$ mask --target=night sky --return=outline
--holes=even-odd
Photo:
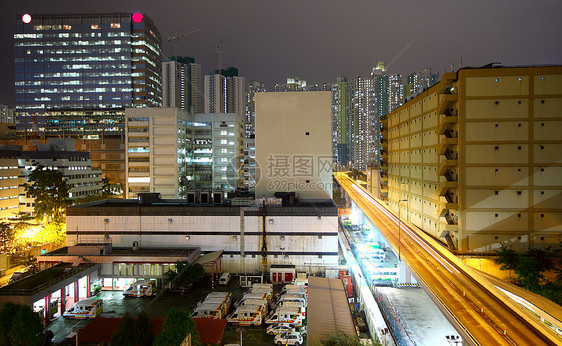
[[[284,83],[287,77],[297,76],[311,83],[333,82],[337,76],[367,76],[378,60],[386,60],[389,73],[401,73],[406,75],[423,67],[430,67],[436,72],[450,71],[452,63],[457,70],[462,56],[463,66],[480,66],[497,61],[510,65],[562,64],[562,0],[371,0],[367,1],[341,0],[230,0],[226,1],[204,0],[71,0],[2,0],[0,15],[0,104],[14,105],[13,46],[14,21],[18,14],[126,12],[143,12],[151,17],[162,34],[165,56],[180,55],[193,56],[202,67],[204,73],[217,68],[218,62],[215,52],[218,40],[223,39],[223,67],[236,66],[247,81],[256,80],[264,82],[269,90],[276,83]],[[185,33],[200,29],[197,33],[186,36],[174,46],[166,40],[170,35]]]

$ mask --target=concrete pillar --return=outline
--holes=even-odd
[[[60,293],[60,311],[61,317],[64,312],[65,312],[66,308],[66,292],[65,287],[62,287]]]
[[[399,274],[398,282],[401,283],[412,283],[412,274],[410,268],[406,265],[404,261],[400,261],[402,262],[399,262],[399,268],[398,266],[399,271],[398,276]]]
[[[79,287],[78,280],[77,280],[75,281],[74,282],[74,301],[75,303],[79,301]]]
[[[86,279],[87,280],[86,283],[86,298],[90,298],[90,274],[87,274]]]

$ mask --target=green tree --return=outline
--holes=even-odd
[[[0,345],[13,346],[43,345],[45,338],[43,331],[43,326],[41,318],[38,314],[33,312],[29,306],[25,305],[18,305],[11,303],[6,303],[0,312]]]
[[[110,185],[110,179],[107,177],[103,177],[102,180],[102,193],[105,195],[111,194]]]
[[[142,310],[138,315],[135,327],[136,331],[136,335],[137,345],[142,346],[149,346],[153,344],[154,338],[153,326],[146,312]]]
[[[192,345],[199,345],[199,336],[197,331],[195,328],[195,322],[186,311],[182,311],[172,306],[168,312],[162,326],[162,330],[153,344],[157,346],[180,345],[189,333],[191,335],[191,341]]]
[[[121,346],[132,346],[136,344],[135,322],[132,316],[127,312],[126,312],[121,320],[120,324],[120,328],[114,333],[111,339],[111,344]]]
[[[52,220],[60,222],[64,221],[65,208],[69,205],[69,188],[65,181],[62,173],[57,170],[46,168],[40,165],[36,165],[33,169],[28,178],[32,183],[23,185],[27,194],[35,197],[35,209],[36,219],[48,222]]]
[[[0,253],[12,253],[15,245],[15,230],[12,224],[4,222],[0,222]]]
[[[498,259],[496,259],[496,263],[501,264],[500,269],[509,271],[509,281],[512,282],[511,275],[511,271],[516,269],[518,264],[518,254],[511,248],[509,248],[502,244],[500,249],[495,251],[498,255]]]
[[[187,287],[192,284],[196,282],[203,277],[204,277],[205,273],[203,266],[199,264],[187,264],[187,262],[183,262],[177,261],[175,270],[169,269],[164,275],[166,281],[171,283],[176,286],[183,287]]]

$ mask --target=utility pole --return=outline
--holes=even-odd
[[[400,253],[401,249],[401,240],[400,236],[401,232],[401,218],[400,214],[401,210],[400,206],[400,202],[404,202],[405,200],[407,203],[407,199],[403,199],[398,201],[399,210],[398,217],[398,238],[399,242],[398,246],[399,254],[398,252],[399,257],[399,261],[401,261],[401,257]]]

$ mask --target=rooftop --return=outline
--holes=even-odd
[[[143,216],[239,216],[241,207],[237,206],[219,205],[188,205],[186,200],[171,200],[161,199],[157,201],[148,203],[139,203],[139,199],[108,199],[72,206],[67,209],[67,216],[122,216],[126,215]],[[317,200],[308,202],[301,201],[287,206],[265,206],[266,214],[270,216],[337,216],[338,211],[337,207],[332,200]],[[256,216],[260,215],[256,207],[255,210],[246,210],[245,216]]]

